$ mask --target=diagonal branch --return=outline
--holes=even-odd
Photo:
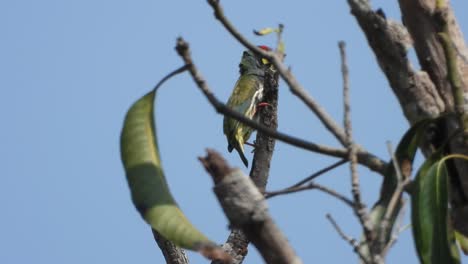
[[[176,48],[177,52],[187,66],[190,73],[194,81],[218,113],[228,116],[241,122],[269,136],[294,146],[314,152],[326,155],[342,158],[347,158],[348,153],[346,149],[339,149],[317,144],[270,129],[246,117],[242,114],[231,109],[217,99],[214,95],[199,71],[193,62],[191,57],[188,43],[181,38],[178,38]],[[374,155],[364,150],[359,150],[357,154],[359,163],[382,175],[387,163]]]
[[[291,188],[298,187],[317,178],[317,177],[334,169],[342,165],[347,162],[349,161],[345,159],[343,159],[322,169],[316,172],[302,180],[298,182],[287,188],[285,189]]]
[[[358,255],[364,264],[370,263],[369,262],[363,251],[362,247],[357,240],[345,234],[344,232],[330,214],[327,214],[326,217],[332,225],[342,239],[349,243],[353,248],[354,250]]]
[[[400,104],[406,117],[410,123],[414,123],[419,120],[424,118],[437,116],[445,110],[445,105],[433,82],[427,72],[414,70],[407,56],[407,50],[412,44],[412,39],[406,28],[399,23],[386,18],[382,10],[373,11],[368,1],[348,0],[351,11],[365,35],[369,45],[373,51],[379,64]],[[409,0],[409,2],[418,2],[413,0]]]
[[[265,192],[265,196],[267,199],[280,195],[290,194],[293,193],[308,190],[312,190],[314,189],[319,190],[343,202],[349,206],[353,208],[355,206],[353,201],[343,195],[332,189],[328,187],[312,182],[311,182],[306,185],[293,187],[284,189],[282,190]]]

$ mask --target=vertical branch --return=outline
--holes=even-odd
[[[350,114],[351,112],[349,89],[349,73],[346,56],[345,45],[345,41],[340,41],[339,45],[341,61],[341,67],[343,82],[344,117],[344,124],[347,141],[348,157],[350,164],[352,191],[354,202],[354,210],[364,231],[365,240],[370,249],[373,238],[372,230],[365,204],[363,203],[361,198],[359,177],[357,169],[357,150],[352,138],[352,127]],[[373,258],[374,253],[371,249],[371,258]]]
[[[253,159],[252,168],[250,172],[250,176],[258,188],[262,191],[264,191],[266,186],[270,169],[271,160],[275,145],[276,140],[273,138],[259,131],[256,138],[255,145],[255,151]],[[268,103],[268,106],[263,107],[260,111],[259,123],[273,130],[276,130],[278,126],[277,110],[278,102],[278,73],[271,69],[267,69],[265,73],[263,102]]]

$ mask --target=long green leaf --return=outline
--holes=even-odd
[[[442,263],[453,264],[460,263],[459,253],[455,241],[454,232],[449,223],[448,194],[449,189],[448,172],[445,163],[449,158],[458,158],[461,156],[455,155],[451,155],[446,157],[442,157],[442,151],[438,151],[426,160],[417,173],[414,183],[414,187],[412,195],[412,219],[413,233],[416,247],[421,263],[426,264],[435,264]]]
[[[127,113],[121,135],[121,156],[126,172],[127,179],[131,192],[132,199],[135,206],[141,215],[151,227],[155,229],[167,239],[179,246],[187,249],[198,250],[203,245],[214,244],[208,239],[191,224],[179,208],[176,203],[170,192],[161,166],[154,121],[154,101],[156,92],[152,91],[141,98],[133,104]]]

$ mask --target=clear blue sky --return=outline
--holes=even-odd
[[[18,1],[3,1],[0,5],[0,73],[0,119],[4,123],[0,132],[0,158],[2,166],[0,236],[0,263],[164,263],[149,230],[132,205],[119,154],[119,136],[124,114],[133,101],[145,93],[164,75],[182,64],[173,48],[177,36],[182,36],[191,43],[194,58],[214,92],[220,99],[226,100],[238,75],[238,64],[243,48],[216,22],[206,1],[52,1]],[[284,23],[288,63],[305,88],[340,122],[342,118],[341,82],[337,41],[346,40],[351,79],[355,140],[384,159],[388,159],[385,140],[396,143],[407,126],[398,105],[345,1],[264,1],[223,1],[226,13],[237,27],[254,42],[273,45],[275,39],[252,37],[252,29]],[[222,117],[215,113],[186,74],[169,81],[160,91],[157,100],[157,124],[163,163],[171,189],[180,205],[194,224],[215,241],[222,243],[228,234],[227,222],[212,192],[212,182],[196,159],[208,147],[218,150],[234,165],[243,166],[237,154],[227,154],[225,137],[222,132]],[[350,209],[321,193],[312,191],[273,199],[269,203],[272,214],[304,262],[343,263],[354,262],[356,257],[349,246],[339,238],[324,216],[330,212],[349,235],[359,237],[357,221]],[[336,160],[277,143],[268,189],[285,187]],[[281,130],[320,143],[338,146],[311,112],[280,83],[279,126]],[[405,258],[405,263],[416,263],[410,231],[406,231],[388,256],[389,264]],[[364,199],[370,205],[377,199],[380,177],[367,169],[360,168]],[[341,168],[318,180],[350,196],[350,180],[347,168]],[[390,18],[399,19],[396,1],[375,0],[373,8],[382,7]],[[245,263],[262,263],[256,250],[252,248]],[[453,0],[458,15],[468,8],[467,1]],[[468,32],[468,17],[459,16],[462,28]],[[193,263],[205,263],[197,254],[189,253]]]

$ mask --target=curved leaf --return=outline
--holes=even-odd
[[[179,246],[188,249],[197,250],[204,245],[215,245],[210,241],[192,225],[179,208],[176,203],[169,190],[161,165],[155,129],[154,116],[154,101],[156,93],[155,90],[145,95],[132,105],[126,115],[121,135],[121,156],[126,172],[127,179],[131,192],[132,199],[135,206],[141,215],[151,227],[156,230],[167,239]]]
[[[421,262],[425,264],[449,263],[460,263],[459,253],[455,241],[454,232],[449,222],[448,193],[449,188],[448,173],[445,163],[448,159],[455,158],[459,158],[468,159],[468,157],[457,155],[450,155],[442,158],[442,151],[438,151],[426,160],[417,173],[414,183],[414,187],[412,195],[412,219],[413,233],[417,251]]]

